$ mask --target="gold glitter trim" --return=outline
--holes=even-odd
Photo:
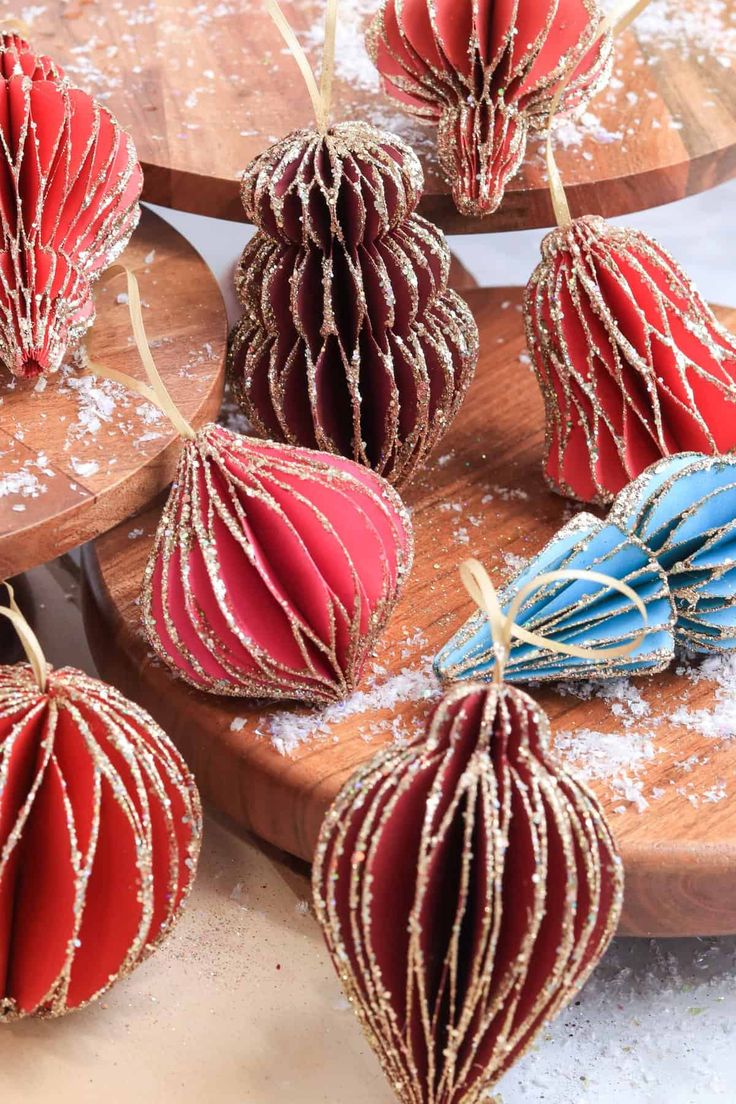
[[[341,459],[239,436],[209,424],[184,446],[174,485],[161,518],[144,577],[142,599],[144,627],[152,647],[170,668],[198,689],[229,696],[329,702],[346,696],[355,689],[365,662],[390,615],[412,563],[413,547],[409,516],[396,492],[378,477]],[[331,519],[314,499],[317,487],[328,490],[337,511]],[[370,594],[358,553],[371,557],[370,575],[380,568],[380,578]],[[314,583],[319,599],[305,587],[304,578]],[[354,541],[357,533],[364,537],[360,549]]]
[[[633,478],[658,459],[681,451],[724,452],[736,448],[736,339],[718,321],[683,271],[662,247],[639,231],[615,227],[598,216],[586,216],[548,234],[542,245],[542,258],[525,291],[524,308],[527,341],[545,402],[546,420],[546,478],[559,493],[588,502],[605,504]],[[717,417],[706,417],[698,403],[701,394],[710,408],[717,402]]]
[[[41,693],[31,666],[0,667],[0,820],[7,828],[0,842],[0,889],[12,885],[10,901],[16,897],[14,923],[26,918],[22,939],[41,941],[43,931],[63,922],[64,900],[57,900],[58,914],[51,916],[28,915],[20,895],[30,873],[36,895],[43,885],[47,865],[61,849],[69,861],[73,884],[71,930],[62,962],[32,1006],[22,1005],[15,992],[22,983],[13,954],[13,929],[10,925],[7,965],[0,991],[0,1022],[31,1016],[55,1017],[88,1005],[132,970],[164,940],[179,917],[190,890],[200,847],[202,823],[200,801],[191,775],[173,744],[147,713],[111,687],[69,667],[50,672],[47,693]],[[90,893],[107,894],[111,916],[115,894],[128,895],[134,886],[139,913],[135,934],[116,967],[94,990],[80,980],[80,964],[86,972],[96,960],[96,938],[108,933],[87,928],[95,913],[88,908]],[[33,852],[45,835],[33,825],[36,817],[50,814],[47,800],[52,788],[62,807],[66,832],[62,842],[56,834],[48,856]],[[120,835],[120,856],[132,849],[134,865],[110,871],[111,851],[103,855],[104,870],[97,862],[101,838],[113,830]],[[19,792],[18,775],[29,762],[30,749],[32,770]]]

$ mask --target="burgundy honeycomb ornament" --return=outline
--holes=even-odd
[[[348,781],[327,814],[319,838],[313,872],[314,904],[337,972],[401,1104],[476,1104],[531,1044],[545,1024],[573,997],[605,950],[617,925],[622,899],[622,864],[596,798],[552,755],[548,719],[527,694],[509,686],[466,683],[448,693],[434,711],[426,733],[404,747],[387,746]]]
[[[256,158],[245,172],[241,191],[246,214],[260,228],[243,253],[235,283],[246,313],[230,335],[229,374],[235,395],[259,434],[273,439],[341,455],[373,469],[394,484],[406,483],[423,464],[452,421],[469,386],[478,358],[478,330],[466,303],[448,287],[450,254],[442,232],[414,212],[423,189],[423,174],[416,155],[401,140],[364,123],[350,122],[291,134]]]

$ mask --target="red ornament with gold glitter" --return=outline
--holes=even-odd
[[[366,661],[395,604],[413,557],[409,517],[395,491],[377,475],[341,458],[240,436],[211,424],[186,441],[171,494],[164,510],[146,571],[143,592],[144,622],[149,642],[169,666],[194,686],[211,692],[244,697],[330,702],[346,696],[356,687]]]
[[[161,408],[184,440],[173,486],[161,517],[143,580],[142,606],[145,631],[154,650],[173,671],[200,690],[240,697],[332,702],[346,696],[356,687],[366,662],[393,609],[412,564],[413,542],[410,518],[397,492],[377,474],[343,458],[240,435],[210,422],[195,431],[175,407],[155,367],[145,335],[138,283],[128,270],[128,302],[136,340],[151,386],[105,367],[91,366],[96,373],[121,382]]]
[[[49,670],[32,633],[14,605],[10,612],[32,663],[0,667],[0,1021],[32,1016],[56,1017],[89,1003],[142,961],[166,936],[181,912],[193,879],[201,836],[201,809],[193,779],[175,748],[149,715],[113,688],[72,668]]]
[[[544,712],[525,693],[499,682],[490,686],[471,682],[456,686],[436,707],[425,734],[403,747],[390,744],[349,779],[326,815],[319,838],[313,870],[314,901],[335,969],[401,1104],[473,1104],[484,1100],[493,1085],[533,1042],[545,1024],[572,999],[605,950],[617,926],[622,900],[622,864],[599,804],[591,792],[561,765],[550,749],[550,728]]]
[[[545,401],[546,415],[546,476],[553,489],[580,500],[606,503],[654,462],[682,451],[716,454],[736,449],[736,338],[722,326],[674,259],[655,241],[638,231],[613,226],[598,216],[572,217],[553,152],[551,124],[546,148],[551,197],[558,225],[542,242],[542,260],[529,281],[524,301],[527,340]],[[625,10],[609,14],[598,35],[618,34],[646,8],[649,0],[632,0]],[[565,93],[564,83],[552,101],[550,124]]]
[[[550,233],[542,245],[543,258],[524,294],[527,340],[545,400],[547,453],[546,475],[554,489],[581,500],[605,503],[657,459],[685,451],[715,454],[736,449],[736,337],[724,329],[681,268],[654,240],[635,230],[619,228],[596,216],[578,218]]]
[[[516,174],[524,158],[529,130],[546,124],[550,103],[557,87],[568,72],[573,76],[566,90],[563,107],[568,111],[582,106],[607,82],[612,60],[610,37],[595,41],[601,14],[596,0],[519,0],[515,3],[499,3],[495,0],[384,0],[368,34],[368,47],[381,75],[385,90],[406,110],[437,125],[440,160],[451,183],[457,209],[468,215],[488,215],[499,207],[508,181]]]
[[[235,284],[246,312],[230,338],[229,373],[235,395],[258,432],[272,439],[342,455],[375,470],[396,485],[406,482],[421,467],[454,418],[473,376],[478,356],[478,328],[465,302],[448,287],[450,253],[442,232],[415,213],[424,183],[419,159],[403,141],[366,123],[350,122],[328,126],[325,101],[316,98],[319,127],[290,134],[253,161],[243,176],[242,196],[247,217],[260,228],[243,253]]]
[[[0,45],[0,132],[2,136],[0,171],[0,363],[16,375],[29,378],[58,371],[68,346],[77,341],[94,321],[91,283],[124,249],[138,221],[142,174],[132,141],[108,111],[79,88],[73,88],[50,59],[33,53],[27,42],[16,35],[4,35]]]

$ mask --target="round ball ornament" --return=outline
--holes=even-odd
[[[0,668],[0,1020],[59,1016],[93,1001],[147,957],[168,934],[183,908],[194,876],[201,835],[201,809],[194,782],[179,754],[150,716],[111,687],[71,668],[49,670],[31,633],[15,607],[9,612],[23,638],[32,663]]]
[[[542,260],[527,286],[524,306],[528,344],[546,404],[547,480],[559,492],[584,501],[606,503],[655,461],[685,451],[716,454],[736,449],[736,338],[721,325],[678,264],[654,241],[639,231],[616,227],[595,215],[572,220],[551,232],[542,244]]]
[[[439,159],[452,185],[454,201],[461,213],[472,216],[488,215],[499,207],[507,184],[523,163],[529,132],[546,124],[551,102],[562,80],[570,74],[561,108],[567,112],[582,106],[606,84],[612,64],[611,36],[596,36],[601,14],[596,0],[519,0],[515,3],[499,3],[494,0],[384,0],[368,33],[368,47],[387,93],[407,111],[438,126]]]
[[[95,318],[91,283],[124,249],[138,221],[142,174],[132,141],[107,109],[62,77],[62,71],[47,58],[34,55],[24,39],[5,35],[0,52],[0,137],[0,362],[16,376],[31,378],[58,371],[68,346],[79,340]]]
[[[349,780],[328,812],[320,834],[313,871],[314,905],[341,982],[399,1100],[406,1104],[476,1104],[535,1040],[546,1023],[575,995],[606,948],[616,928],[622,900],[622,863],[596,798],[553,756],[547,717],[525,693],[509,686],[465,683],[450,691],[435,709],[426,733],[404,747],[388,746]]]

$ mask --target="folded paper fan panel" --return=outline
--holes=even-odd
[[[574,996],[604,951],[616,927],[622,900],[622,864],[596,798],[552,756],[548,719],[528,696],[514,688],[468,684],[451,690],[436,709],[426,733],[405,747],[390,745],[349,779],[325,817],[313,866],[314,902],[336,970],[397,1097],[405,1104],[477,1104],[531,1044],[544,1025]]]
[[[412,561],[412,537],[408,516],[396,492],[376,474],[340,458],[238,436],[212,424],[185,444],[173,489],[163,513],[145,575],[143,597],[144,622],[149,641],[162,659],[187,681],[200,689],[233,696],[330,702],[353,691],[367,659],[392,609]]]
[[[195,785],[182,759],[151,717],[112,688],[69,667],[50,672],[45,690],[40,690],[30,666],[0,667],[0,1020],[63,1015],[97,997],[144,959],[166,936],[181,911],[193,879],[201,833],[201,811]]]
[[[515,3],[495,0],[385,0],[368,31],[368,48],[380,73],[385,90],[408,111],[437,124],[440,159],[453,188],[455,202],[462,214],[479,215],[491,214],[501,203],[506,185],[522,165],[530,128],[545,125],[554,94],[568,73],[570,80],[563,96],[562,109],[569,111],[587,102],[605,84],[611,68],[612,51],[610,34],[596,41],[602,13],[594,0],[519,0]]]
[[[508,682],[609,677],[659,671],[668,665],[674,655],[674,613],[666,576],[650,552],[622,528],[582,513],[561,529],[545,548],[507,584],[498,598],[505,613],[524,584],[540,575],[559,570],[596,571],[625,583],[638,595],[647,612],[646,624],[629,598],[605,584],[588,579],[561,579],[541,585],[524,601],[515,621],[520,627],[557,643],[587,648],[610,649],[631,643],[643,632],[643,641],[630,653],[606,660],[561,655],[548,648],[514,639],[503,675]],[[434,667],[441,680],[493,679],[497,660],[487,619],[480,611],[472,617],[438,653]]]
[[[665,459],[654,465],[617,496],[608,519],[635,535],[653,554],[667,575],[677,614],[676,637],[681,644],[698,653],[736,649],[736,458],[732,456],[717,457],[688,453]]]
[[[64,70],[48,56],[35,54],[30,45],[20,34],[13,32],[0,33],[0,78],[8,79],[12,76],[22,74],[34,80],[61,80],[64,76]]]
[[[675,261],[651,239],[638,232],[613,226],[599,217],[583,217],[550,233],[542,245],[543,259],[530,280],[525,297],[527,340],[545,401],[547,449],[546,475],[554,490],[584,501],[606,502],[659,458],[686,451],[715,454],[736,449],[736,338],[725,330]]]

